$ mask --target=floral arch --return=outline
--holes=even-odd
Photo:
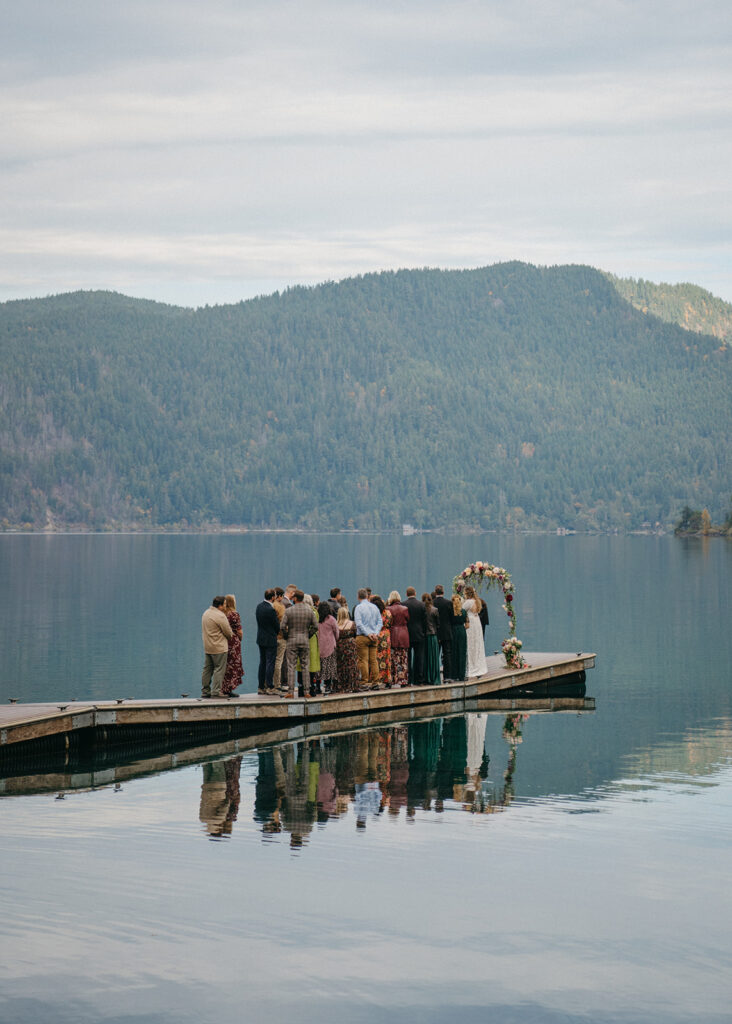
[[[509,624],[509,637],[502,641],[502,651],[508,667],[517,668],[527,667],[521,653],[522,643],[516,636],[516,615],[514,605],[514,588],[510,574],[504,568],[480,561],[476,561],[468,566],[453,579],[453,593],[462,596],[466,586],[472,586],[478,594],[484,586],[489,589],[493,586],[498,586],[502,589],[504,598],[503,608],[506,612]]]

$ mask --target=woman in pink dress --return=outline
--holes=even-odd
[[[320,620],[318,627],[318,636],[321,670],[321,678],[325,695],[329,694],[337,689],[338,675],[337,655],[336,650],[339,637],[339,629],[331,606],[326,600],[318,605],[318,612]]]
[[[229,642],[227,665],[221,688],[221,694],[226,697],[237,696],[233,691],[242,683],[243,671],[241,651],[241,645],[243,634],[240,617],[236,609],[236,601],[234,595],[228,594],[225,598],[223,610],[226,615],[232,630],[232,636]]]

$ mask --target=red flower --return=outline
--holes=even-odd
[[[506,595],[506,601],[508,602],[512,602],[513,598],[513,595],[509,593],[509,594]]]

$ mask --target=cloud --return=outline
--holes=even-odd
[[[732,155],[732,37],[726,5],[710,2],[569,2],[552,8],[532,0],[501,3],[290,3],[179,3],[104,5],[88,0],[67,5],[40,3],[10,8],[0,78],[5,84],[0,101],[0,217],[7,245],[0,259],[0,295],[41,293],[118,279],[123,265],[146,295],[164,279],[190,299],[193,281],[201,295],[229,294],[232,280],[248,295],[262,282],[317,279],[394,265],[469,265],[507,257],[560,263],[580,252],[586,261],[650,276],[648,252],[687,279],[703,268],[702,284],[729,292],[730,214],[725,170]]]

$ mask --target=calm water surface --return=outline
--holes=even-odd
[[[1,700],[195,694],[200,676],[200,614],[215,592],[236,592],[245,627],[245,688],[254,689],[253,608],[266,584],[293,581],[323,593],[335,582],[351,597],[362,582],[378,590],[430,589],[478,557],[504,565],[515,577],[520,636],[528,649],[598,652],[586,691],[598,702],[595,713],[456,716],[271,746],[233,756],[234,748],[179,769],[88,791],[0,799],[1,901],[0,1020],[9,1022],[340,1021],[729,1021],[732,1001],[732,901],[729,884],[732,825],[732,649],[729,615],[732,544],[663,538],[347,537],[2,537],[0,543]],[[489,651],[506,635],[499,600],[490,595]]]

